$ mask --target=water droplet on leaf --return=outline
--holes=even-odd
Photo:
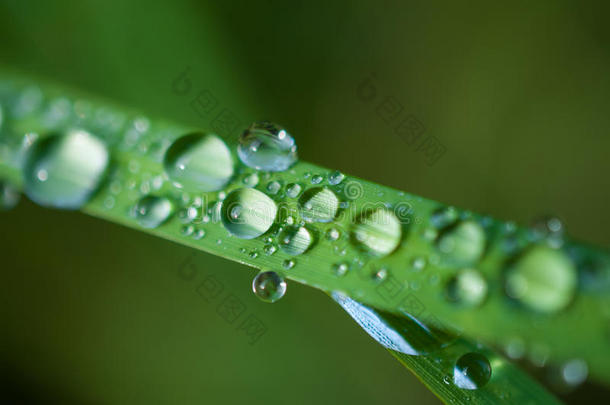
[[[176,186],[189,190],[206,192],[219,190],[224,187],[234,174],[234,163],[230,151],[222,139],[213,134],[193,133],[178,138],[166,151],[163,161],[165,171]]]
[[[514,264],[510,266],[506,274],[505,283],[507,294],[527,307],[538,312],[549,313],[560,311],[570,303],[575,293],[577,285],[577,276],[575,267],[567,255],[561,251],[542,245],[538,245],[525,252]]]
[[[238,153],[240,160],[246,165],[255,169],[276,172],[285,170],[292,166],[297,160],[297,147],[293,138],[285,129],[278,125],[267,121],[262,121],[251,124],[249,128],[242,133],[239,140]]]
[[[290,227],[283,230],[278,237],[280,248],[286,253],[292,255],[298,255],[304,253],[310,246],[312,244],[313,238],[309,230],[303,227],[294,228]]]
[[[309,222],[320,222],[324,223],[332,221],[335,217],[339,208],[339,201],[337,196],[329,189],[325,187],[318,187],[310,189],[303,193],[299,200],[299,206],[302,218]]]
[[[30,199],[41,205],[65,209],[78,209],[88,201],[102,182],[109,164],[109,153],[104,143],[94,136],[84,130],[70,130],[60,135],[53,135],[40,139],[29,149],[23,171],[25,192]]]
[[[262,235],[269,230],[275,219],[277,212],[277,206],[273,200],[263,193],[255,189],[247,188],[243,188],[232,191],[222,202],[220,217],[225,228],[232,234],[243,239],[252,239]]]
[[[401,225],[398,219],[390,210],[383,208],[378,208],[373,210],[362,213],[353,226],[352,233],[353,239],[362,247],[366,250],[376,255],[383,256],[388,254],[395,250],[400,242],[402,233]]]
[[[258,298],[267,303],[274,303],[283,297],[286,291],[286,283],[282,277],[274,271],[260,272],[254,279],[252,285],[253,291]]]
[[[167,221],[174,211],[174,206],[168,198],[157,196],[145,196],[139,200],[134,209],[136,219],[140,225],[146,228],[155,228]]]
[[[457,361],[454,368],[454,384],[463,389],[473,390],[481,388],[490,380],[492,371],[491,366],[488,359],[482,354],[471,352],[460,357]]]

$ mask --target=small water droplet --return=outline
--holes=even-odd
[[[294,198],[298,197],[301,192],[302,189],[300,185],[296,183],[291,183],[287,185],[286,190],[286,195],[290,198]]]
[[[574,359],[567,362],[562,366],[561,370],[561,374],[564,381],[568,386],[573,387],[579,385],[585,381],[588,375],[588,368],[587,364],[584,360],[580,359]]]
[[[103,180],[109,164],[109,153],[104,143],[94,136],[84,130],[70,130],[60,135],[53,135],[37,140],[28,152],[23,171],[25,192],[30,199],[41,205],[65,209],[78,209],[89,200]]]
[[[485,232],[482,226],[473,220],[465,220],[451,226],[442,231],[437,241],[437,246],[441,254],[441,259],[449,265],[463,267],[472,265],[478,262],[485,250],[486,239]]]
[[[417,271],[423,270],[424,269],[426,265],[426,261],[425,257],[421,256],[417,256],[412,259],[411,264],[412,268]]]
[[[327,230],[325,234],[327,240],[330,241],[335,241],[339,239],[341,235],[340,231],[336,228],[332,227]]]
[[[329,173],[328,180],[329,184],[333,185],[337,185],[341,183],[345,177],[342,173],[338,171],[335,171],[330,174]]]
[[[311,178],[311,183],[315,185],[320,184],[323,180],[323,176],[319,175],[313,175]]]
[[[292,259],[287,259],[283,261],[283,264],[282,264],[285,269],[291,269],[296,265],[296,261]]]
[[[481,305],[486,298],[488,289],[487,282],[477,270],[473,269],[462,269],[457,274],[448,284],[447,289],[447,297],[452,301],[464,306],[472,307]]]
[[[522,338],[515,337],[510,339],[505,345],[504,349],[508,357],[514,360],[522,359],[526,351],[525,343]]]
[[[266,188],[269,193],[273,195],[277,194],[280,190],[281,188],[281,184],[277,181],[272,181],[268,183]]]
[[[558,248],[563,245],[564,229],[563,223],[561,221],[558,217],[546,215],[535,219],[532,224],[532,230],[534,234],[534,240],[539,240],[544,239],[552,248]]]
[[[342,263],[337,263],[332,266],[333,272],[337,277],[342,277],[348,273],[349,269],[349,264],[345,262],[340,262]]]
[[[184,236],[191,236],[194,232],[195,229],[193,225],[187,225],[182,227],[181,232]]]
[[[196,240],[200,240],[205,237],[206,233],[205,230],[201,229],[199,229],[194,232],[193,237]]]
[[[278,237],[280,248],[286,253],[292,255],[299,255],[305,252],[309,248],[313,241],[312,235],[307,228],[303,227],[294,228],[290,227],[283,230]]]
[[[252,285],[253,291],[258,298],[267,303],[273,303],[284,297],[286,290],[286,282],[280,275],[272,271],[260,272],[254,279]]]
[[[372,277],[374,281],[380,283],[385,280],[388,276],[388,271],[387,269],[382,267],[382,268],[377,269],[373,270]]]
[[[13,209],[18,203],[20,199],[20,194],[17,188],[16,188],[11,184],[5,181],[0,181],[0,211],[7,211]]]
[[[242,188],[230,192],[222,203],[220,217],[225,228],[232,234],[243,239],[252,239],[262,235],[269,230],[275,219],[277,212],[277,206],[273,200],[263,193],[257,190],[248,188]]]
[[[134,207],[135,218],[142,227],[147,228],[156,228],[168,220],[174,211],[174,205],[168,198],[159,196],[153,196],[149,195],[141,198]]]
[[[239,139],[238,154],[241,161],[246,165],[255,169],[276,172],[285,170],[291,167],[297,160],[297,147],[293,138],[285,129],[278,125],[267,121],[262,121],[251,124],[249,128],[243,132]]]
[[[166,152],[163,160],[164,168],[168,176],[177,187],[206,192],[219,190],[224,187],[234,174],[234,161],[228,148],[222,139],[213,134],[193,133],[181,137],[174,141]]]
[[[256,250],[252,250],[249,254],[249,257],[252,259],[256,259],[259,255],[257,251]]]
[[[481,388],[490,380],[492,372],[491,366],[488,359],[482,354],[471,352],[460,357],[457,361],[454,368],[454,381],[455,385],[463,389],[474,390]]]
[[[105,208],[108,209],[112,209],[115,205],[116,200],[115,199],[113,196],[109,196],[105,198],[103,203]]]
[[[259,182],[259,177],[257,173],[252,173],[243,178],[243,184],[247,187],[255,187]]]
[[[384,256],[394,251],[400,242],[402,233],[401,225],[397,217],[389,210],[385,208],[379,208],[362,213],[356,221],[352,230],[353,239],[362,247],[367,251],[379,256]]]
[[[564,252],[542,245],[537,245],[525,252],[514,264],[510,265],[505,277],[505,284],[507,294],[532,310],[545,313],[552,313],[562,310],[572,301],[577,287],[577,273],[575,267],[569,258]]]
[[[272,255],[277,251],[277,247],[275,245],[271,244],[268,244],[264,246],[263,251],[264,251],[266,255]]]
[[[335,217],[339,208],[339,201],[337,196],[329,189],[325,187],[317,187],[308,190],[299,198],[299,207],[302,218],[308,222],[319,222],[324,223],[332,221]]]

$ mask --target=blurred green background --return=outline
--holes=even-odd
[[[301,158],[433,199],[523,223],[544,212],[562,217],[571,235],[604,246],[610,245],[610,180],[608,95],[610,91],[610,44],[606,8],[565,1],[513,2],[508,5],[486,2],[265,1],[171,2],[82,1],[27,2],[4,0],[0,4],[0,60],[4,65],[66,83],[163,117],[209,129],[211,119],[199,117],[188,105],[192,98],[172,92],[173,80],[188,67],[194,90],[207,90],[244,122],[269,118],[286,126],[297,139]],[[252,269],[77,213],[58,212],[37,207],[24,199],[16,210],[1,214],[2,282],[2,366],[9,399],[100,404],[169,403],[438,403],[432,394],[358,327],[323,293],[291,283],[286,297],[274,306],[259,302],[250,292]],[[217,313],[217,303],[206,303],[197,293],[198,280],[211,273],[269,328],[255,345]],[[428,165],[424,154],[409,146],[377,112],[379,101],[391,96],[447,148],[435,165]],[[359,83],[372,76],[378,97],[368,104],[356,95]],[[187,259],[197,270],[196,280],[183,280],[177,271]]]

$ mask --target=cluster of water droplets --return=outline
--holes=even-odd
[[[432,286],[443,282],[445,297],[456,306],[473,309],[485,304],[493,290],[481,265],[492,248],[499,246],[510,257],[501,276],[503,293],[508,301],[526,310],[542,314],[552,314],[565,309],[573,302],[580,281],[577,267],[591,269],[587,274],[608,273],[606,263],[594,263],[582,252],[565,250],[563,226],[555,217],[542,218],[524,235],[511,223],[505,224],[498,244],[490,244],[492,220],[448,207],[438,208],[425,221],[414,217],[410,209],[387,202],[350,212],[364,192],[361,184],[336,171],[325,173],[302,172],[299,181],[291,168],[297,161],[297,144],[286,129],[267,121],[254,123],[244,131],[234,153],[216,133],[191,132],[176,137],[176,127],[159,125],[153,132],[146,117],[127,118],[119,112],[93,106],[84,101],[71,102],[61,97],[45,100],[40,91],[35,87],[24,90],[9,112],[15,119],[39,112],[45,131],[28,132],[17,142],[25,194],[40,205],[64,209],[78,209],[98,195],[107,209],[114,209],[121,196],[126,195],[131,205],[121,208],[143,228],[154,229],[169,223],[174,216],[182,223],[180,233],[197,241],[207,237],[206,224],[221,224],[228,236],[240,239],[264,239],[261,248],[239,250],[250,260],[266,256],[280,256],[276,272],[261,272],[253,281],[253,292],[265,302],[275,302],[285,294],[286,284],[281,273],[290,271],[297,266],[301,256],[314,253],[318,243],[331,247],[336,260],[327,270],[335,277],[342,278],[366,268],[366,279],[381,285],[392,277],[392,269],[375,262],[400,250],[410,235],[429,248],[428,253],[408,257],[403,264],[406,270],[418,275],[406,285],[413,291],[420,289],[423,275]],[[401,323],[390,314],[378,314],[339,293],[332,295],[377,340],[407,354],[421,354],[443,346],[447,341],[406,311]],[[456,361],[453,382],[463,389],[475,389],[485,385],[491,374],[491,367],[482,354],[468,353]],[[19,194],[10,182],[0,183],[0,209],[11,209],[19,200]],[[565,380],[576,381],[586,378],[586,366],[577,360],[564,366]],[[151,157],[151,167],[141,167],[141,159],[116,162],[110,152],[113,148],[129,154]],[[435,337],[423,343],[404,337],[411,335]],[[0,131],[5,123],[7,113],[0,105]],[[336,220],[344,213],[352,213],[348,221]],[[509,357],[520,351],[513,345],[507,351]],[[290,182],[285,182],[280,174],[290,171]],[[427,272],[428,268],[444,268],[446,272]],[[348,248],[357,254],[344,258]],[[214,243],[223,246],[223,238],[217,238]],[[350,291],[357,298],[361,291]],[[376,196],[386,198],[381,190]]]

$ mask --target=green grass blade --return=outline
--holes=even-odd
[[[563,309],[550,314],[532,310],[531,306],[543,310],[557,303],[557,296],[544,285],[531,284],[541,293],[539,299],[519,302],[506,296],[504,279],[507,267],[531,246],[557,242],[528,229],[463,210],[453,210],[461,219],[483,230],[482,237],[467,226],[451,236],[459,254],[448,261],[439,245],[438,230],[432,224],[443,204],[349,176],[337,185],[329,184],[330,170],[302,161],[287,171],[279,173],[258,173],[260,180],[255,188],[266,193],[269,182],[278,181],[284,189],[290,183],[297,183],[309,190],[321,175],[320,185],[334,191],[343,205],[333,224],[311,224],[315,244],[307,253],[294,257],[280,250],[268,255],[265,248],[269,234],[249,240],[232,237],[215,217],[214,206],[223,198],[218,192],[202,193],[187,189],[178,190],[167,180],[162,163],[163,153],[172,141],[195,128],[147,117],[67,88],[5,74],[0,76],[0,101],[4,115],[0,151],[0,176],[21,187],[20,155],[26,133],[44,134],[76,127],[86,129],[105,141],[111,150],[112,169],[102,187],[82,209],[85,213],[134,228],[257,268],[281,272],[289,279],[327,291],[339,291],[371,307],[399,314],[408,313],[428,323],[462,333],[467,337],[500,347],[515,339],[526,342],[529,351],[543,354],[546,362],[559,363],[576,358],[586,360],[592,377],[605,382],[610,382],[610,347],[607,334],[610,309],[609,279],[610,261],[608,251],[563,238],[560,251],[578,271],[578,289]],[[381,257],[365,252],[355,241],[354,223],[362,220],[363,212],[384,206],[390,209],[400,221],[401,242],[391,254]],[[130,213],[139,198],[150,193],[167,196],[179,206],[178,214],[158,228],[144,229]],[[456,304],[449,299],[447,287],[463,267],[475,267],[486,281],[488,293],[482,302],[470,307]],[[283,204],[278,219],[291,215],[299,219],[297,199],[285,198],[282,191],[270,197]],[[223,194],[244,187],[244,179],[256,171],[239,164],[233,179],[223,190]],[[377,248],[392,250],[392,238],[382,232],[377,234]],[[193,221],[184,220],[188,207],[204,206]],[[337,276],[336,267],[344,262],[350,267],[344,276]],[[334,241],[327,240],[326,235],[332,228],[338,230],[340,237]],[[237,140],[234,136],[226,136],[227,143],[234,152]],[[465,265],[461,259],[473,257],[476,263]],[[206,236],[196,239],[197,230],[203,230]]]

